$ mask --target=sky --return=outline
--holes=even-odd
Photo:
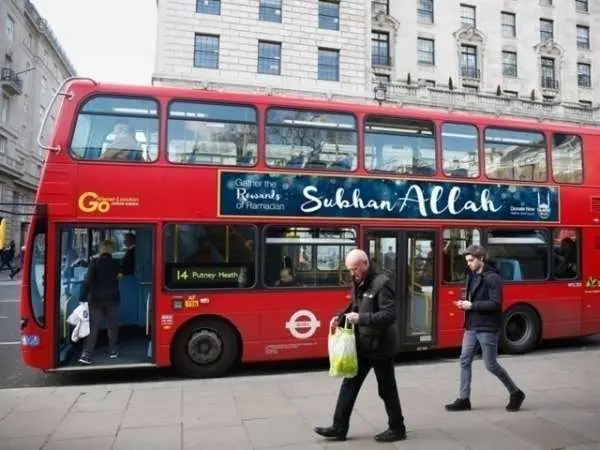
[[[141,84],[149,85],[154,67],[154,56],[156,40],[156,0],[31,0],[38,11],[47,21],[75,69],[79,75],[93,78],[99,81]]]

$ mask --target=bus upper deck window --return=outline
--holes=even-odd
[[[485,132],[484,142],[485,152],[485,169],[487,177],[491,179],[524,181],[529,182],[543,182],[547,180],[546,148],[546,141],[543,134],[535,131],[526,131],[492,128],[487,128]]]
[[[252,166],[256,165],[257,149],[257,113],[253,107],[188,101],[178,101],[170,104],[168,120],[168,160],[176,163],[231,166]]]
[[[75,159],[108,161],[143,162],[151,162],[156,160],[158,156],[158,132],[159,128],[158,105],[154,100],[115,97],[109,96],[96,96],[86,102],[80,109],[71,145],[71,154]]]
[[[356,169],[357,163],[357,133],[355,117],[349,114],[331,114],[326,112],[270,108],[267,114],[266,156],[268,165],[272,167],[301,168],[323,170],[352,171]]]
[[[436,174],[436,155],[435,126],[432,122],[392,117],[368,117],[365,122],[365,167],[372,172],[388,172],[403,175],[432,176]]]

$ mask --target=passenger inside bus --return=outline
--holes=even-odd
[[[275,286],[284,287],[290,287],[299,286],[299,284],[292,274],[291,269],[286,268],[280,271],[280,278],[274,284]]]
[[[101,154],[100,159],[105,160],[118,160],[139,161],[143,160],[142,150],[136,138],[135,137],[133,129],[130,124],[121,121],[114,126],[112,134],[114,135],[113,140],[106,147]]]
[[[560,249],[554,254],[555,262],[555,277],[563,279],[573,279],[577,274],[577,248],[574,240],[569,237],[566,237],[561,240]]]

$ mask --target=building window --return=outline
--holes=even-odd
[[[194,67],[203,68],[208,68],[217,69],[219,66],[219,52],[220,40],[219,36],[203,34],[196,34],[195,37],[194,62]]]
[[[6,16],[5,31],[7,38],[12,42],[14,42],[15,25],[15,21],[14,20],[11,16],[7,14]]]
[[[485,163],[486,176],[491,179],[527,181],[543,182],[547,180],[546,169],[546,142],[543,133],[494,128],[486,128],[484,137]]]
[[[478,79],[479,77],[479,71],[477,57],[477,47],[469,45],[461,45],[461,75],[462,77]]]
[[[502,36],[506,38],[512,38],[516,37],[516,14],[508,12],[502,12],[501,14]]]
[[[263,41],[259,41],[258,46],[258,73],[267,74],[279,75],[281,72],[281,43]]]
[[[553,4],[552,0],[540,0],[540,5],[543,6],[552,6]]]
[[[555,68],[555,63],[554,59],[550,58],[541,58],[541,63],[542,81],[541,79],[542,88],[549,89],[558,89],[558,83],[556,79]]]
[[[587,26],[578,25],[576,29],[577,31],[577,49],[590,49],[590,42],[589,27]]]
[[[389,15],[389,0],[372,0],[372,8],[373,10],[376,14],[382,11],[387,15]]]
[[[465,93],[469,93],[476,94],[479,92],[479,87],[475,85],[464,84],[462,87],[462,89]]]
[[[196,12],[199,13],[218,15],[220,15],[221,4],[221,0],[196,0]]]
[[[588,0],[575,0],[576,7],[576,11],[579,12],[587,13],[589,10]]]
[[[471,178],[479,176],[478,135],[478,131],[476,127],[472,125],[463,124],[445,123],[442,127],[443,170],[445,175],[449,177]]]
[[[502,51],[502,64],[503,76],[510,77],[517,77],[518,72],[517,69],[517,53],[509,51]]]
[[[419,22],[426,23],[434,23],[434,17],[433,0],[418,0],[418,6],[417,13]]]
[[[382,32],[372,32],[372,65],[380,65],[387,66],[391,65],[390,59],[389,44],[389,34]]]
[[[435,47],[433,39],[422,38],[418,38],[418,63],[422,64],[433,65],[435,64]]]
[[[517,98],[519,97],[519,93],[516,91],[507,90],[503,90],[503,94],[508,97]]]
[[[0,121],[4,123],[8,123],[9,118],[10,106],[10,98],[7,94],[2,94],[2,102],[0,106],[1,107],[0,114]]]
[[[332,49],[318,48],[318,80],[335,81],[339,81],[339,50]]]
[[[553,40],[553,22],[552,20],[544,19],[540,19],[540,38],[541,42],[545,42],[548,41]]]
[[[339,12],[340,6],[338,1],[324,0],[319,0],[319,28],[324,29],[335,30],[339,30]]]
[[[0,135],[0,154],[6,154],[7,152],[8,145],[7,143],[7,139],[3,136]]]
[[[281,0],[260,0],[259,5],[259,20],[263,21],[274,22],[282,22],[282,13]]]
[[[42,99],[45,95],[46,91],[47,79],[45,76],[42,76],[41,79],[40,91]]]
[[[549,238],[547,230],[504,230],[488,230],[487,239],[488,260],[494,261],[500,277],[505,281],[545,280],[548,276],[549,256]]]
[[[476,7],[471,5],[462,4],[460,5],[461,11],[461,26],[468,28],[476,28]]]
[[[578,71],[578,86],[580,87],[591,88],[591,65],[587,63],[577,63]]]
[[[376,83],[382,82],[382,83],[386,84],[390,82],[390,75],[384,74],[375,74],[374,77]]]
[[[553,177],[555,182],[562,183],[581,183],[583,180],[582,155],[582,142],[580,136],[559,133],[555,133],[553,141],[552,156]],[[588,102],[590,108],[592,102]]]
[[[430,88],[434,88],[436,85],[436,81],[434,80],[424,80],[424,83],[426,87]]]

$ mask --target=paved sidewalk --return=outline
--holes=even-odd
[[[600,349],[592,349],[502,358],[501,362],[527,394],[523,411],[511,414],[503,409],[508,398],[499,382],[484,370],[481,359],[474,363],[472,400],[474,411],[448,414],[442,406],[455,398],[458,380],[458,362],[450,362],[397,366],[399,388],[409,432],[407,441],[394,444],[378,444],[371,437],[386,427],[385,412],[377,393],[374,375],[369,376],[357,403],[348,442],[327,443],[312,432],[312,426],[329,424],[340,381],[330,378],[326,372],[151,383],[0,390],[0,449],[49,450],[86,449],[205,449],[234,450],[267,448],[294,450],[345,449],[478,450],[514,448],[518,450],[551,449],[585,450],[600,449]]]

